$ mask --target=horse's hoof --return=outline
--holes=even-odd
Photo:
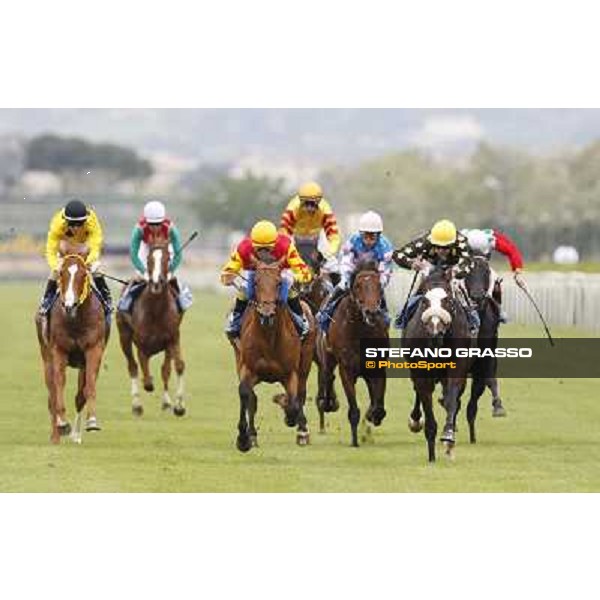
[[[455,456],[454,452],[455,444],[449,442],[445,442],[444,445],[445,454],[449,459],[454,460]]]
[[[310,441],[310,436],[309,432],[299,432],[297,435],[296,439],[297,445],[302,447],[307,446],[309,445]]]
[[[252,447],[252,442],[250,436],[238,436],[236,443],[237,448],[240,452],[245,453],[249,452]]]
[[[137,417],[139,417],[143,416],[144,410],[143,405],[139,404],[135,404],[137,405],[132,405],[132,414]]]
[[[283,409],[285,409],[287,405],[287,394],[278,394],[273,396],[273,402],[278,405]]]
[[[492,416],[495,418],[503,418],[507,416],[507,412],[506,411],[502,405],[496,405],[494,406],[493,407]]]
[[[67,422],[62,424],[58,425],[58,431],[60,436],[63,437],[70,435],[72,430],[70,423]]]
[[[173,409],[173,414],[178,417],[182,417],[185,416],[186,412],[186,408],[184,406],[180,405],[176,405]]]
[[[374,426],[379,427],[385,418],[387,413],[386,413],[385,409],[381,408],[376,409],[368,411],[366,417],[367,421],[371,422]]]
[[[455,438],[454,431],[452,430],[448,430],[444,431],[440,439],[444,444],[450,444],[454,445],[455,443]]]
[[[418,420],[420,421],[415,421],[411,418],[409,417],[408,423],[409,429],[412,433],[418,433],[422,431],[424,426],[424,420],[422,419]]]
[[[148,383],[144,383],[144,390],[149,393],[155,392],[154,391],[154,386],[152,382]]]
[[[167,411],[171,411],[173,407],[171,403],[167,402],[163,402],[161,405],[161,409],[163,412]]]
[[[85,428],[87,432],[100,431],[101,431],[101,428],[98,423],[96,418],[92,417],[86,421],[86,425]]]
[[[336,413],[339,409],[339,402],[335,399],[323,398],[318,400],[317,404],[321,409],[325,413]]]
[[[71,436],[71,440],[74,444],[81,445],[82,443],[82,439],[80,435],[78,436]]]

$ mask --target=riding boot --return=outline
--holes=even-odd
[[[300,300],[298,296],[294,297],[288,297],[288,305],[294,314],[297,318],[297,322],[300,328],[300,337],[303,341],[310,330],[310,325],[304,314]]]
[[[229,317],[228,323],[225,329],[225,334],[231,338],[237,338],[240,336],[242,320],[243,315],[248,304],[248,300],[242,300],[238,298],[236,302],[233,310]]]
[[[316,316],[318,322],[322,330],[326,332],[328,329],[333,316],[332,314],[338,302],[347,292],[347,287],[338,284],[326,300],[324,305]]]
[[[466,314],[467,312],[467,318],[471,334],[475,337],[478,333],[481,323],[479,314],[476,308],[472,307],[467,307]]]
[[[48,279],[46,288],[42,297],[39,310],[39,314],[42,316],[47,316],[52,306],[57,289],[57,281],[53,279]]]
[[[113,308],[112,299],[111,293],[109,288],[104,277],[100,275],[93,275],[94,283],[101,295],[105,305],[105,310],[107,314],[112,312]]]

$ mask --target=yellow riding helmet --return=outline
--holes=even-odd
[[[317,200],[321,200],[323,197],[323,191],[321,187],[318,183],[314,182],[308,182],[299,187],[298,195],[301,200],[306,199]]]
[[[433,245],[442,247],[449,246],[455,243],[457,238],[457,230],[454,224],[448,220],[443,220],[436,223],[433,227],[429,236],[429,240]]]
[[[274,245],[277,239],[278,233],[276,226],[272,222],[266,221],[260,221],[254,225],[251,231],[251,240],[254,246],[258,246],[265,247]]]

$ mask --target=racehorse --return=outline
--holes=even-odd
[[[133,345],[137,348],[138,359],[142,369],[144,391],[154,392],[153,380],[149,371],[149,361],[152,356],[164,352],[164,358],[161,370],[163,386],[162,410],[172,410],[175,415],[181,417],[186,411],[184,400],[184,374],[185,368],[180,345],[180,325],[183,317],[178,309],[175,291],[168,278],[169,256],[168,240],[158,237],[150,240],[147,261],[148,282],[134,304],[131,313],[117,312],[117,321],[121,348],[127,360],[131,383],[132,409],[133,415],[140,416],[144,413],[138,385],[138,365],[133,356]],[[169,383],[172,367],[174,362],[177,379],[176,401],[173,407],[169,391]]]
[[[51,423],[51,443],[59,443],[61,436],[70,435],[74,443],[82,443],[83,408],[87,406],[86,431],[100,431],[96,415],[96,383],[103,355],[109,336],[109,327],[102,304],[93,289],[92,276],[85,261],[89,250],[84,246],[76,246],[63,242],[60,246],[61,260],[58,273],[58,299],[54,303],[46,319],[38,314],[35,319],[38,340],[44,367],[45,382],[48,390],[48,405]],[[74,427],[67,420],[64,396],[67,366],[79,369],[78,385],[75,401],[77,414]]]
[[[465,310],[454,296],[451,269],[434,269],[423,281],[420,288],[423,297],[410,319],[402,334],[402,346],[410,349],[447,348],[452,349],[452,359],[434,359],[435,363],[455,362],[456,368],[447,367],[429,370],[411,368],[410,372],[415,392],[415,403],[409,419],[409,427],[415,434],[423,429],[421,406],[425,415],[424,425],[430,463],[435,461],[435,441],[437,433],[437,424],[434,413],[432,397],[436,383],[441,382],[443,389],[443,403],[447,416],[441,440],[444,444],[448,456],[453,457],[455,443],[456,419],[460,405],[460,399],[464,391],[471,358],[456,358],[455,349],[471,346],[470,332]]]
[[[313,247],[309,251],[300,246],[298,249],[303,259],[312,271],[313,275],[311,282],[300,287],[300,296],[309,306],[313,315],[315,317],[323,303],[333,290],[333,285],[329,274],[320,270],[325,261],[323,255]],[[327,379],[322,376],[323,366],[319,357],[319,353],[315,344],[315,350],[313,354],[313,360],[317,367],[319,385],[316,402],[319,415],[319,433],[325,433],[325,412],[335,412],[340,409],[334,384],[335,375]],[[320,385],[326,380],[327,385]]]
[[[238,426],[237,448],[245,453],[257,444],[258,435],[255,425],[255,416],[257,409],[257,397],[253,389],[260,382],[280,383],[285,389],[285,403],[281,403],[285,413],[285,424],[290,427],[297,427],[297,445],[304,446],[309,443],[309,431],[304,410],[307,382],[311,367],[315,340],[315,321],[306,303],[302,303],[305,317],[309,320],[310,330],[303,342],[298,335],[286,302],[280,298],[282,282],[281,274],[283,261],[265,262],[255,258],[254,296],[243,316],[240,338],[231,342],[235,353],[237,375],[239,379],[240,415]]]
[[[386,415],[384,401],[386,386],[386,376],[378,378],[361,375],[360,340],[367,338],[377,338],[387,341],[389,337],[389,329],[385,321],[382,308],[383,294],[380,283],[380,276],[377,264],[372,261],[365,261],[358,264],[352,278],[349,294],[341,299],[335,310],[328,334],[320,332],[317,343],[318,351],[323,367],[320,374],[319,389],[326,389],[332,384],[334,369],[339,365],[339,371],[349,407],[348,414],[351,430],[351,442],[353,447],[358,447],[358,426],[360,419],[360,412],[356,397],[356,383],[360,375],[365,381],[369,392],[370,406],[366,415],[367,420],[379,427]]]
[[[477,340],[479,348],[488,348],[495,350],[497,346],[500,308],[492,296],[492,290],[494,284],[490,267],[488,261],[483,257],[475,257],[473,269],[465,279],[465,283],[470,297],[476,304],[481,323]],[[475,424],[478,407],[478,402],[485,390],[486,386],[492,390],[493,398],[493,417],[505,416],[505,411],[498,393],[498,386],[496,377],[497,367],[497,357],[480,357],[474,360],[471,369],[472,381],[470,398],[467,408],[467,417],[471,444],[476,442]]]

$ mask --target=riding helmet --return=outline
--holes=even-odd
[[[77,199],[73,199],[66,204],[64,211],[64,215],[66,220],[72,222],[82,222],[86,220],[88,216],[88,212],[86,207],[84,203]]]

